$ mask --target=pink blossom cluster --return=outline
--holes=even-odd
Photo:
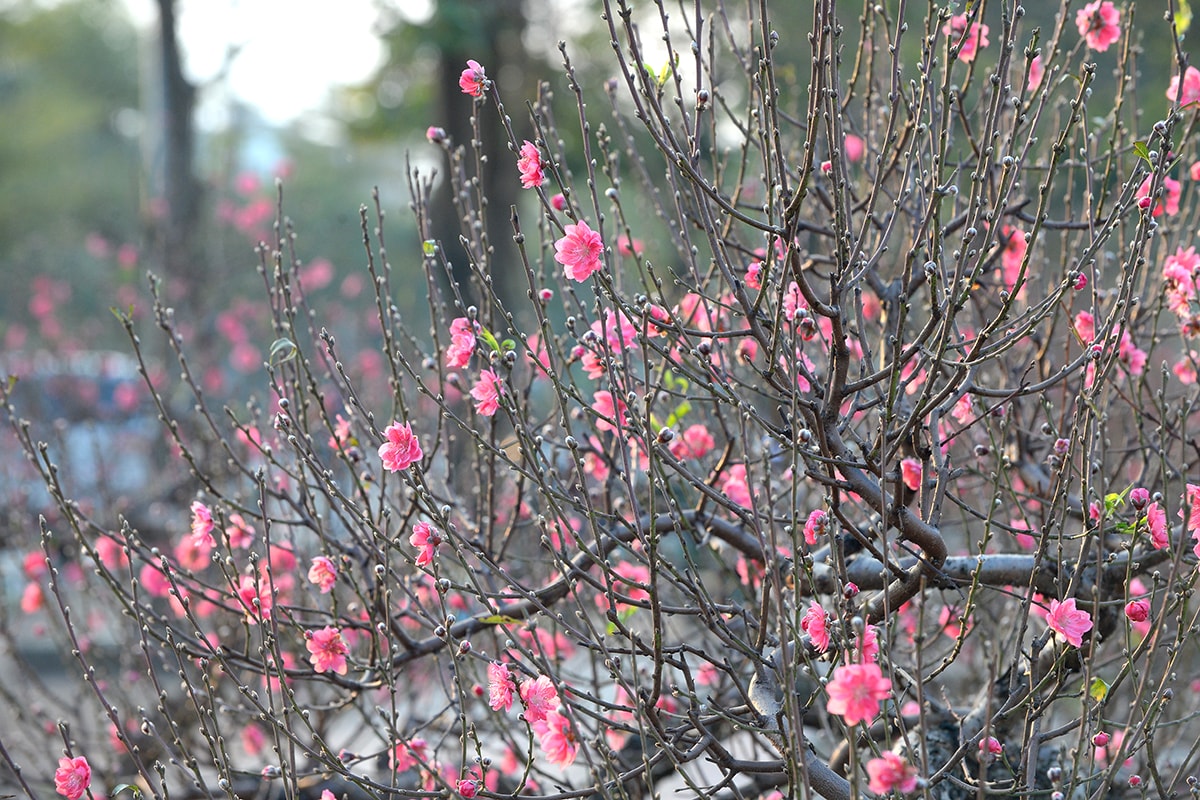
[[[488,685],[489,705],[495,711],[510,711],[515,697],[519,697],[524,708],[523,717],[538,738],[539,744],[549,763],[561,767],[570,766],[576,758],[578,743],[572,724],[562,710],[562,704],[556,687],[549,677],[542,675],[534,679],[524,679],[518,684],[512,671],[505,663],[493,662],[488,667]]]

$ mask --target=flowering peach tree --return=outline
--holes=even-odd
[[[76,688],[46,684],[34,669],[1,690],[20,726],[0,739],[6,782],[29,797],[192,796],[636,798],[681,791],[705,798],[918,796],[1169,797],[1199,790],[1196,579],[1200,537],[1198,218],[1200,76],[1178,44],[1191,15],[1180,1],[1164,17],[1108,0],[1062,4],[1053,26],[1038,26],[1011,0],[914,10],[895,3],[842,8],[817,0],[803,29],[781,27],[762,7],[640,11],[606,0],[601,21],[612,44],[612,80],[590,87],[564,44],[563,70],[514,116],[489,65],[468,61],[458,84],[479,117],[499,114],[526,199],[504,231],[488,227],[477,146],[429,128],[441,177],[412,172],[409,188],[421,249],[389,249],[382,200],[362,209],[363,266],[376,293],[370,345],[381,357],[382,380],[356,369],[297,276],[297,244],[282,214],[258,254],[273,338],[257,395],[222,406],[201,388],[177,316],[157,294],[153,312],[180,378],[156,382],[147,334],[122,315],[169,445],[177,489],[137,523],[129,503],[73,500],[73,475],[4,394],[14,434],[45,484],[48,500],[25,561],[21,619],[61,644]],[[451,181],[472,280],[458,283],[441,243],[427,237],[433,180]],[[1142,46],[1153,41],[1176,78],[1134,90]],[[524,297],[503,297],[492,284],[501,269],[522,275]],[[428,296],[428,321],[400,310],[412,295]]]

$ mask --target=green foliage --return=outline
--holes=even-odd
[[[135,140],[119,132],[118,119],[133,124],[138,120],[137,51],[134,32],[125,21],[95,3],[77,0],[46,9],[23,2],[0,17],[0,117],[7,121],[0,144],[0,279],[8,290],[0,294],[0,320],[21,319],[30,281],[36,274],[70,279],[76,298],[87,297],[109,282],[111,266],[84,255],[82,241],[92,231],[118,242],[134,239],[139,226],[138,146]]]

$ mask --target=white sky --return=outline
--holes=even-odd
[[[322,106],[332,87],[360,82],[371,76],[386,54],[372,30],[379,15],[376,0],[179,0],[179,35],[188,77],[202,86],[216,78],[232,48],[238,51],[231,63],[224,88],[242,102],[255,108],[270,123],[285,124]],[[124,0],[136,25],[149,27],[155,24],[157,12],[153,0]],[[396,4],[407,17],[418,19],[429,14],[429,3],[424,0],[406,0]]]

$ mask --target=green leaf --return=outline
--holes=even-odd
[[[297,348],[294,342],[285,337],[277,339],[271,344],[269,352],[269,360],[271,364],[283,363],[294,358],[297,352]]]
[[[684,400],[675,409],[668,418],[666,422],[666,427],[675,427],[691,410],[690,401]]]
[[[1111,493],[1104,497],[1104,504],[1105,516],[1111,516],[1123,503],[1123,494]]]
[[[479,623],[489,625],[508,625],[519,624],[522,620],[509,616],[501,614],[497,614],[477,619]]]
[[[493,352],[500,352],[501,350],[500,344],[492,333],[485,328],[480,328],[480,335]]]
[[[1153,163],[1151,162],[1149,150],[1145,141],[1137,141],[1133,143],[1133,150],[1136,155],[1146,161],[1149,165],[1153,167]]]
[[[430,257],[435,256],[437,249],[437,243],[435,239],[423,240],[423,252],[425,256]]]
[[[503,351],[506,352],[514,351],[517,347],[516,342],[512,339],[504,339],[500,344]]]
[[[1193,15],[1190,6],[1189,0],[1177,0],[1177,10],[1174,15],[1174,23],[1178,34],[1181,38],[1189,28],[1192,21]]]
[[[1107,695],[1110,686],[1102,679],[1096,676],[1092,681],[1089,687],[1088,692],[1089,696],[1098,703],[1103,702]]]
[[[126,790],[130,790],[135,799],[141,797],[142,793],[139,787],[135,785],[126,783],[122,783],[114,787],[110,793],[110,797],[114,797]]]

